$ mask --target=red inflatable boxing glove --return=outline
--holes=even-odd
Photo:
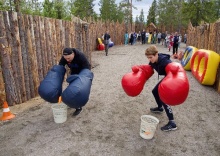
[[[166,70],[167,75],[166,76],[162,81],[159,86],[159,95],[162,101],[167,104],[172,106],[182,104],[186,99],[188,95],[189,89],[189,84],[187,76],[185,71],[181,65],[182,64],[180,64],[176,62],[171,62],[173,63],[168,64],[165,70]]]
[[[133,97],[139,95],[140,93],[143,89],[145,82],[152,76],[154,72],[152,67],[149,65],[141,65],[137,66],[133,66],[132,68],[132,72],[130,73],[125,74],[122,78],[121,85],[122,83],[122,87],[127,95]]]

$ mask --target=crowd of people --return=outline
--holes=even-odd
[[[158,31],[151,32],[147,32],[144,30],[137,32],[129,32],[131,33],[126,32],[124,36],[124,44],[127,45],[133,45],[137,43],[142,44],[159,44],[164,45],[165,48],[168,48],[168,51],[171,51],[171,49],[173,50],[173,54],[176,54],[180,45],[181,42],[187,43],[187,34],[184,34],[183,38],[182,35],[177,33],[178,32],[173,33],[163,32]]]

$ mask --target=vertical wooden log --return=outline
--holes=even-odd
[[[44,20],[45,36],[46,49],[45,50],[44,55],[46,55],[46,63],[45,61],[46,65],[45,63],[47,70],[48,71],[51,67],[51,61],[52,63],[51,57],[52,53],[50,52],[54,49],[51,49],[51,31],[50,27],[51,23],[50,25],[50,20],[49,18],[45,18]]]
[[[39,27],[40,25],[39,30],[40,28],[40,33],[41,49],[42,61],[43,73],[43,77],[45,77],[48,71],[47,68],[47,64],[46,60],[47,62],[46,47],[45,33],[44,22],[44,18],[42,17],[40,17],[40,22]]]
[[[2,37],[0,37],[0,49],[1,63],[3,76],[5,84],[6,98],[7,101],[10,106],[14,105],[16,103],[18,95],[17,95],[15,82],[13,74],[13,71],[11,63],[11,49],[8,42],[6,38]]]
[[[13,46],[14,40],[12,40],[12,38],[15,34],[14,33],[13,25],[11,21],[12,21],[12,12],[8,13],[9,12],[4,12],[3,15],[4,15],[4,19],[7,41],[3,43],[7,43],[9,45],[4,45],[5,47],[9,47],[9,49],[5,51],[11,52],[9,54],[10,63],[9,67],[10,65],[12,69],[12,71],[16,70],[16,67],[17,59],[14,57],[15,53],[12,53],[12,49],[13,50],[17,51],[16,50],[15,46]],[[13,83],[14,87],[13,86],[14,96],[15,94],[13,101],[14,99],[14,103],[19,103],[20,100],[19,95],[19,91],[17,83],[16,84],[17,78],[17,72],[12,72],[12,73],[14,84]],[[7,92],[6,90],[6,93],[7,94],[10,94],[8,93]]]
[[[27,71],[28,69],[27,73],[28,73],[27,77],[29,77],[29,88],[26,88],[30,95],[31,95],[30,99],[34,97],[35,97],[34,90],[34,86],[32,70],[32,61],[31,57],[32,59],[33,50],[31,38],[30,28],[30,24],[28,19],[28,15],[23,15],[25,26],[25,37],[26,53],[24,55],[24,59],[25,59],[27,64],[23,64],[26,66],[27,66]]]
[[[3,74],[2,67],[2,61],[1,61],[2,59],[0,54],[0,108],[1,108],[4,101],[6,101],[6,98],[5,85]],[[0,11],[0,38],[6,38],[5,25],[4,27],[3,13],[4,12]]]
[[[28,66],[27,57],[26,52],[27,54],[27,49],[25,39],[25,34],[26,36],[25,32],[24,19],[21,13],[18,13],[18,17],[19,31],[21,46],[21,54],[23,66],[23,67],[22,71],[23,69],[22,75],[23,73],[22,77],[24,78],[25,86],[25,90],[23,94],[24,94],[25,98],[25,100],[27,100],[31,98],[30,92],[28,91],[30,87],[29,80]]]
[[[65,47],[70,47],[70,38],[69,34],[70,36],[69,26],[69,22],[67,21],[63,22],[65,23],[64,28],[65,26]]]
[[[57,46],[57,48],[55,52],[56,54],[56,62],[58,63],[61,57],[62,52],[61,41],[61,34],[60,36],[61,30],[60,32],[61,26],[61,20],[56,19],[55,24],[56,38],[56,43],[55,43]]]
[[[70,24],[70,47],[75,47],[75,40],[74,42],[75,35],[74,28],[75,30],[73,21],[71,21]]]
[[[39,82],[43,80],[43,76],[42,61],[41,47],[40,38],[40,34],[39,25],[40,21],[39,20],[39,16],[34,16],[33,20],[34,28],[35,39],[36,51],[36,55],[38,68],[37,73],[38,71]]]
[[[35,98],[37,94],[38,95],[39,78],[39,75],[37,71],[38,71],[38,65],[37,61],[36,48],[35,40],[34,27],[33,16],[28,16],[29,23],[30,35],[31,42],[30,43],[30,55],[31,67],[30,67],[32,75],[33,75],[33,81],[34,87],[33,85],[34,89],[33,87],[34,91],[34,93],[33,94]]]
[[[51,31],[52,35],[51,33],[52,37],[52,47],[51,48],[53,49],[52,54],[52,65],[53,65],[57,64],[57,60],[56,59],[57,55],[58,45],[55,43],[57,43],[56,32],[56,22],[55,24],[56,20],[54,18],[51,22],[51,29],[52,33]]]
[[[24,87],[21,82],[22,82],[21,71],[21,69],[23,66],[21,57],[19,61],[19,59],[18,55],[21,54],[20,40],[19,35],[18,21],[17,17],[17,13],[15,12],[9,12],[9,16],[11,29],[11,35],[13,36],[12,45],[12,52],[11,57],[12,67],[14,72],[13,73],[15,81],[16,88],[17,94],[17,99],[16,103],[22,103],[23,100],[24,102],[24,98],[22,97],[23,91],[22,87],[23,88]]]
[[[1,66],[0,67],[1,71],[0,78],[1,79],[0,92],[1,102],[6,100],[10,106],[15,104],[17,96],[16,88],[15,87],[15,83],[13,75],[13,71],[11,63],[11,49],[8,42],[7,37],[11,36],[6,32],[10,30],[9,27],[10,24],[8,20],[8,12],[1,12],[0,17],[0,32],[1,30],[0,37],[0,62]]]
[[[19,30],[19,26],[20,26],[18,22],[19,18],[18,14],[17,17],[16,21],[17,19],[16,26],[17,24],[16,33],[16,38],[18,45],[18,50],[16,55],[14,56],[18,57],[18,75],[19,79],[20,91],[22,102],[25,102],[27,99],[26,95],[25,80],[24,76],[23,63],[22,52],[21,45],[22,45],[21,43]]]
[[[64,21],[60,20],[60,35],[61,39],[60,37],[61,43],[61,45],[62,51],[65,47],[65,32],[64,28],[65,30],[65,25]]]

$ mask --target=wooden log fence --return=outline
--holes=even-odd
[[[214,51],[219,54],[220,54],[220,20],[219,22],[208,24],[203,24],[199,26],[195,27],[194,28],[190,22],[188,26],[187,39],[187,46],[193,46],[198,48],[199,49],[205,49]],[[214,85],[214,87],[220,94],[220,64],[218,70],[216,77],[216,81]]]
[[[73,17],[71,21],[69,21],[54,19],[37,16],[27,15],[15,12],[0,11],[0,107],[6,100],[10,106],[28,101],[32,98],[38,96],[38,87],[41,82],[53,65],[58,64],[59,60],[61,57],[63,48],[68,47],[74,47],[84,52],[91,63],[91,52],[96,50],[97,46],[97,38],[102,36],[106,30],[109,30],[111,38],[115,45],[119,45],[124,43],[124,34],[126,30],[126,26],[125,23],[114,22],[108,21],[104,22],[100,21],[95,21],[90,17],[88,21]]]

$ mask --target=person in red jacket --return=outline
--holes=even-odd
[[[165,69],[168,64],[171,63],[170,56],[170,55],[159,53],[158,52],[157,47],[153,45],[146,49],[145,54],[150,62],[149,63],[150,66],[158,72],[158,78],[159,80],[159,75],[163,75],[166,76],[166,72]],[[164,131],[176,130],[177,128],[175,121],[174,122],[173,112],[170,106],[164,103],[161,99],[159,95],[159,91],[158,90],[159,86],[162,81],[162,79],[154,88],[152,91],[153,94],[156,102],[157,103],[157,107],[153,108],[150,108],[150,111],[154,113],[161,113],[165,110],[166,113],[169,120],[168,124],[164,125],[166,126],[161,127],[161,130]]]

